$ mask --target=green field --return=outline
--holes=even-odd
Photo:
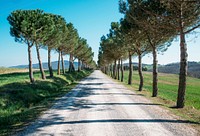
[[[171,101],[175,103],[176,102],[178,86],[178,75],[172,74],[167,74],[159,73],[158,78],[158,88],[159,88],[158,92],[158,96],[163,99],[165,99]],[[186,101],[186,106],[190,106],[196,109],[200,110],[200,79],[195,78],[187,77],[187,82]],[[152,73],[148,72],[144,72],[144,90],[152,92]],[[135,71],[133,74],[133,86],[137,91],[137,87],[139,86],[139,77],[137,72]],[[124,82],[127,83],[128,81],[128,71],[126,71],[125,74]]]
[[[61,96],[71,90],[77,83],[76,81],[78,81],[91,73],[91,71],[84,71],[71,73],[67,73],[64,75],[57,76],[54,72],[55,78],[48,78],[48,76],[46,80],[41,80],[39,72],[34,72],[34,74],[36,81],[33,85],[29,83],[29,77],[27,72],[18,72],[12,73],[11,70],[7,70],[6,74],[0,74],[0,135],[10,135],[9,132],[19,130],[23,127],[27,125],[31,121],[35,119],[39,114],[50,106],[51,106],[53,101],[60,96]]]

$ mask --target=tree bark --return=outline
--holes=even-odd
[[[78,72],[82,71],[81,70],[81,61],[82,60],[78,59]]]
[[[123,60],[121,58],[121,82],[123,82],[124,76],[124,71],[123,64]]]
[[[37,57],[38,59],[40,71],[42,79],[45,80],[46,78],[45,73],[43,68],[41,59],[39,50],[39,46],[36,44]]]
[[[59,50],[58,61],[57,74],[60,75],[60,62],[61,52]]]
[[[63,55],[63,52],[61,50],[61,55],[62,67],[62,73],[65,74],[65,67]]]
[[[113,75],[112,73],[112,78],[115,78],[115,65],[114,63],[112,69],[113,73],[112,71]]]
[[[157,55],[157,50],[155,46],[153,46],[153,90],[152,97],[156,97],[158,93],[158,84],[157,86],[158,80],[158,73],[157,62],[158,64]]]
[[[50,77],[53,77],[53,71],[51,61],[51,50],[52,49],[48,48],[48,64]]]
[[[112,78],[113,76],[113,67],[111,63],[110,68],[110,72]]]
[[[143,80],[142,67],[142,57],[140,53],[138,56],[138,62],[139,60],[138,67],[138,71],[140,79],[139,91],[142,91],[143,87]]]
[[[70,59],[69,63],[70,61],[69,68],[69,72],[74,72],[75,70],[73,60],[73,56],[74,55],[70,54]]]
[[[129,52],[129,75],[128,84],[131,85],[132,83],[132,74],[133,70],[132,61],[132,55],[130,51]]]
[[[33,83],[34,83],[35,80],[34,79],[32,65],[32,61],[31,48],[33,46],[28,45],[28,53],[29,67],[29,74],[30,82]]]
[[[105,73],[107,76],[107,66],[104,67]]]
[[[177,104],[177,108],[183,108],[185,103],[185,98],[186,86],[186,82],[187,70],[188,66],[187,57],[188,57],[187,50],[187,45],[185,39],[185,33],[184,35],[183,30],[181,30],[180,37],[180,53],[181,51],[180,58],[180,66],[179,81],[178,91]]]
[[[117,73],[117,79],[120,80],[120,59],[118,60]]]
[[[114,79],[117,79],[117,72],[116,65],[116,61],[115,59],[114,64],[113,73]]]
[[[110,74],[110,64],[108,64],[108,74],[110,77],[111,72]]]
[[[85,69],[85,64],[82,60],[81,70]]]

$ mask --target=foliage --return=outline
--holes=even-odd
[[[9,15],[7,19],[10,24],[10,34],[14,37],[16,42],[25,43],[28,45],[28,52],[29,68],[29,72],[30,82],[33,83],[35,81],[33,76],[32,61],[31,48],[35,45],[37,50],[38,60],[39,61],[41,74],[43,79],[46,79],[43,69],[39,51],[39,47],[48,48],[48,64],[49,68],[50,76],[53,77],[51,62],[51,50],[57,50],[59,53],[59,59],[62,58],[63,69],[63,73],[65,73],[63,56],[68,54],[72,55],[70,62],[73,66],[73,54],[88,66],[86,67],[91,67],[95,68],[95,63],[93,60],[93,53],[91,47],[83,45],[79,45],[78,41],[79,37],[77,29],[73,25],[72,23],[67,23],[63,17],[59,15],[55,15],[50,13],[45,13],[41,10],[37,9],[38,10],[18,10],[14,11]],[[80,50],[76,51],[78,46],[84,46],[78,49],[83,49],[83,51]],[[86,50],[84,58],[82,54],[85,50]],[[61,63],[58,63],[58,67],[59,65]]]
[[[192,1],[176,0],[173,1],[169,0],[119,0],[119,9],[120,13],[124,14],[124,18],[120,20],[120,23],[111,23],[111,28],[110,32],[106,38],[105,36],[101,38],[101,42],[99,50],[99,56],[98,65],[104,70],[106,66],[112,64],[114,59],[119,58],[121,52],[123,55],[121,56],[126,56],[125,59],[127,59],[127,56],[120,51],[122,50],[118,50],[115,45],[120,44],[120,46],[117,46],[129,53],[129,79],[128,83],[131,84],[132,68],[132,60],[131,56],[138,56],[139,65],[140,85],[139,90],[141,90],[143,84],[142,69],[141,65],[142,59],[141,57],[148,53],[153,53],[153,80],[152,84],[153,92],[153,97],[156,97],[158,92],[158,66],[157,52],[159,51],[163,52],[166,51],[175,37],[180,36],[180,64],[178,92],[177,103],[177,108],[184,108],[186,86],[187,66],[188,68],[187,55],[187,46],[185,38],[185,35],[200,27],[200,2],[197,0]],[[120,24],[117,30],[117,24]],[[112,40],[114,39],[120,39],[118,40]]]

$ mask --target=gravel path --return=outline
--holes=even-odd
[[[87,78],[80,82],[80,84],[69,93],[58,101],[56,103],[52,108],[47,111],[35,122],[31,125],[23,132],[17,135],[22,136],[26,135],[31,136],[81,136],[196,136],[198,135],[196,131],[190,127],[190,122],[178,119],[174,116],[169,113],[166,109],[162,108],[162,105],[155,104],[138,94],[136,94],[118,83],[115,82],[111,79],[99,71],[95,71]]]

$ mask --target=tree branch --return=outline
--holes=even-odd
[[[198,24],[198,25],[193,27],[193,28],[190,29],[183,33],[185,33],[186,34],[191,32],[199,27],[200,27],[200,24]]]

